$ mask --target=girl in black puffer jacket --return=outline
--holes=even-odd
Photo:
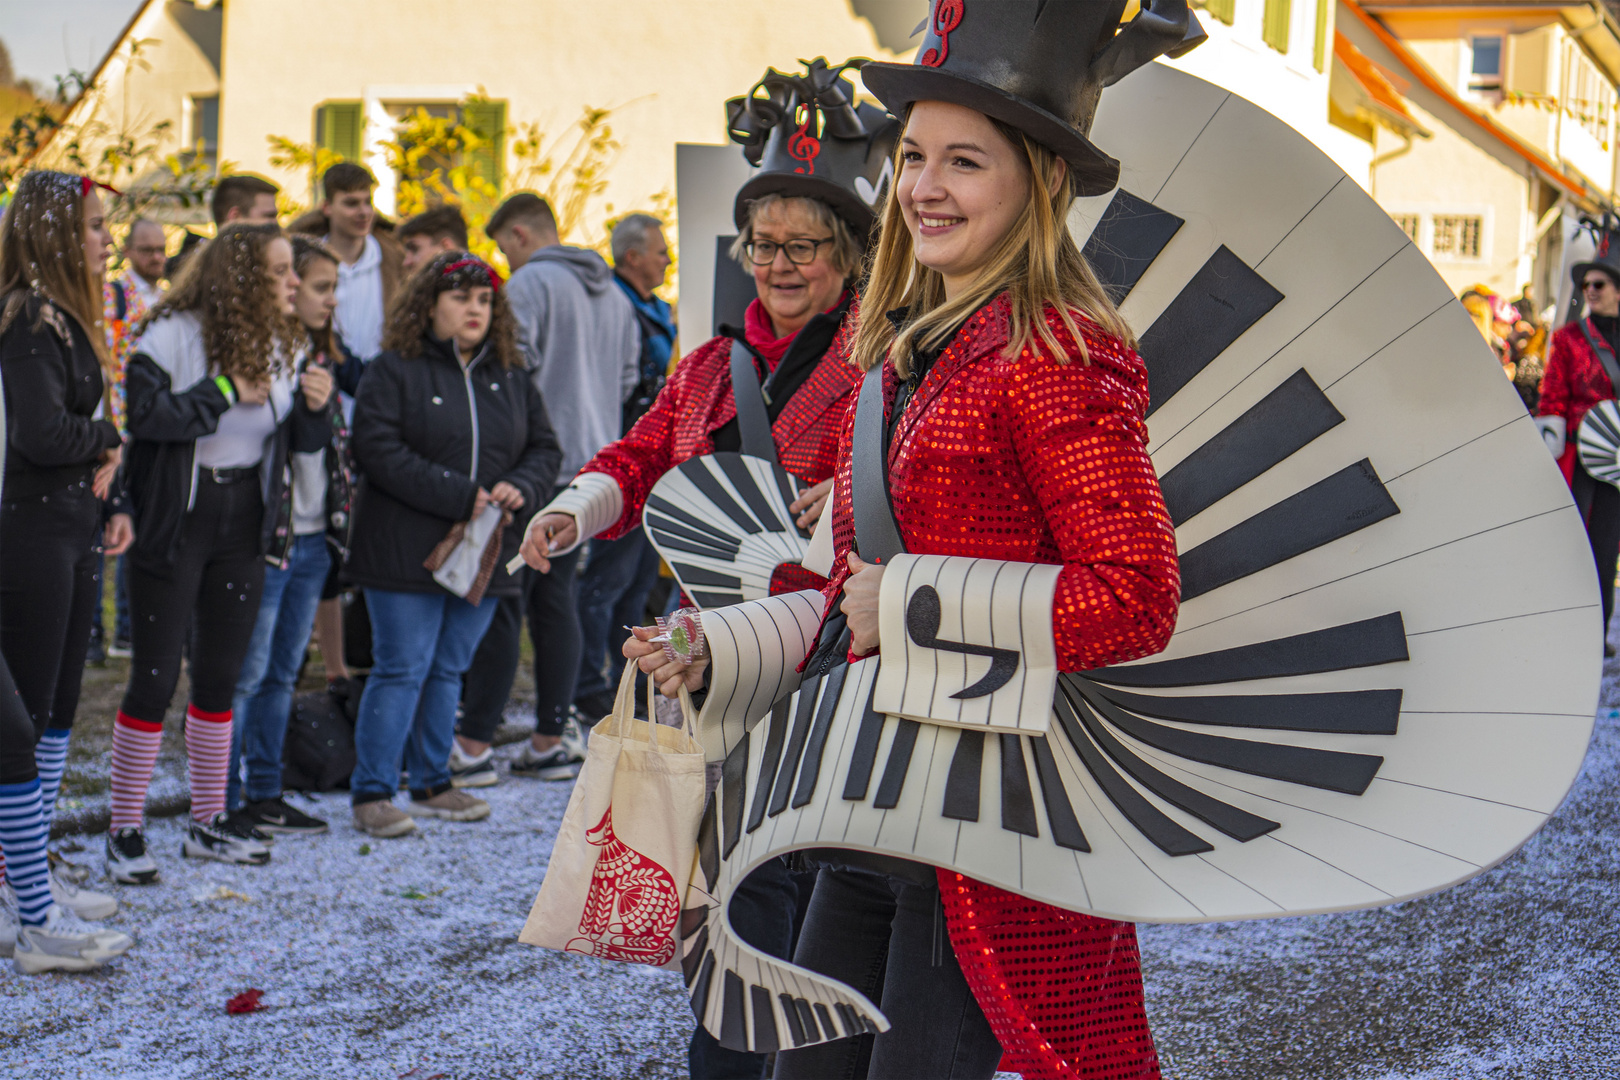
[[[369,364],[356,401],[352,447],[363,478],[356,511],[350,574],[364,590],[372,624],[374,664],[362,698],[355,736],[358,762],[351,783],[356,825],[374,836],[397,836],[414,830],[414,821],[392,805],[403,751],[411,782],[410,814],[468,821],[487,816],[488,804],[452,788],[447,767],[462,676],[495,611],[497,597],[515,593],[518,585],[501,567],[514,555],[527,518],[545,500],[562,457],[538,391],[520,364],[513,319],[496,272],[476,257],[457,252],[443,254],[419,272],[397,299],[386,328],[385,352]],[[473,604],[444,588],[424,564],[457,524],[473,522],[492,502],[518,518],[504,530],[499,558],[481,601]]]

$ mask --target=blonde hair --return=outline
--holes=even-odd
[[[892,355],[897,373],[908,377],[913,351],[939,349],[966,319],[1005,290],[1011,302],[1011,330],[1004,356],[1013,357],[1040,344],[1061,364],[1068,356],[1047,322],[1045,308],[1052,307],[1087,363],[1090,356],[1071,312],[1079,310],[1106,332],[1134,347],[1134,338],[1067,228],[1066,215],[1072,195],[1061,158],[1014,127],[989,119],[1014,148],[1023,148],[1030,193],[1022,213],[993,250],[971,286],[947,301],[942,274],[917,262],[897,194],[887,199],[862,304],[865,316],[859,321],[852,362],[868,371]],[[897,331],[883,313],[907,308],[906,324]],[[901,173],[903,145],[896,144],[895,174]]]
[[[42,170],[28,173],[18,184],[11,202],[0,221],[0,296],[5,297],[0,314],[0,333],[19,316],[30,292],[40,296],[79,322],[99,360],[109,386],[115,372],[104,332],[102,280],[91,273],[84,254],[86,181],[78,175]]]
[[[859,273],[863,255],[862,244],[848,224],[826,203],[816,198],[769,193],[748,202],[748,219],[729,249],[729,256],[751,274],[753,267],[746,248],[752,242],[754,222],[765,212],[776,207],[798,206],[811,215],[820,226],[831,233],[832,241],[829,259],[833,268],[843,274],[846,282]]]

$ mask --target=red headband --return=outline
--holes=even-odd
[[[503,280],[494,268],[482,260],[476,257],[468,257],[452,263],[444,268],[440,277],[448,277],[463,269],[474,268],[480,269],[487,275],[491,289],[498,294]]]
[[[80,177],[81,197],[88,196],[93,187],[98,187],[117,196],[121,195],[120,191],[108,184],[94,180],[88,176]]]

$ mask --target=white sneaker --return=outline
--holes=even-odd
[[[53,864],[50,869],[50,890],[53,901],[81,919],[98,920],[109,918],[117,913],[118,905],[115,899],[106,894],[80,888]]]
[[[105,856],[105,866],[108,877],[119,884],[137,884],[142,885],[154,883],[158,877],[158,866],[149,853],[143,830],[137,827],[126,826],[110,830],[106,837]]]
[[[135,941],[129,935],[84,922],[59,905],[53,905],[44,926],[19,926],[13,957],[13,966],[20,974],[35,974],[50,970],[89,971],[128,951]]]
[[[574,762],[583,762],[585,758],[588,738],[586,727],[579,722],[578,708],[570,707],[570,715],[564,724],[560,745],[567,753],[570,760]]]
[[[473,756],[465,753],[458,742],[453,741],[448,763],[452,785],[457,788],[493,786],[500,781],[496,771],[493,756],[493,748],[487,748],[481,755]]]
[[[8,882],[0,881],[0,957],[12,956],[15,946],[19,922],[14,892]]]
[[[183,855],[190,858],[211,859],[228,863],[246,865],[260,865],[270,862],[271,850],[255,837],[252,827],[225,812],[219,812],[207,823],[192,821],[182,847]]]

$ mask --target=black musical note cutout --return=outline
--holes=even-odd
[[[989,671],[974,684],[952,695],[953,699],[970,699],[989,695],[1006,685],[1017,671],[1020,655],[1017,651],[957,642],[938,640],[937,635],[942,618],[939,594],[932,586],[923,585],[914,592],[907,606],[907,631],[912,641],[924,648],[988,657],[992,661]]]

